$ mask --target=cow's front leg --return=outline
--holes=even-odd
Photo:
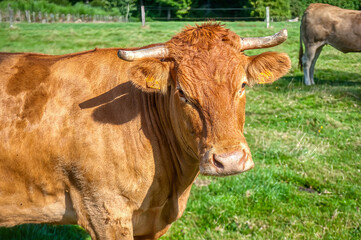
[[[133,230],[131,218],[113,218],[109,215],[100,226],[96,228],[96,232],[98,236],[97,239],[102,240],[133,240]]]
[[[133,239],[133,231],[132,220],[133,208],[126,198],[120,197],[113,197],[109,200],[95,201],[89,201],[87,205],[88,223],[85,227],[90,234],[93,240],[127,240]]]

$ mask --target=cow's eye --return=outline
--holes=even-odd
[[[245,91],[245,88],[247,84],[248,83],[243,82],[245,83],[242,83],[241,88],[239,92],[240,96],[241,94],[242,96]]]
[[[188,103],[188,102],[187,98],[186,98],[184,93],[182,89],[178,89],[178,94],[181,100],[184,102]]]
[[[184,97],[184,93],[183,90],[179,89],[178,88],[178,93],[180,97]]]

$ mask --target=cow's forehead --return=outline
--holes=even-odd
[[[199,99],[212,98],[215,92],[221,93],[224,99],[230,97],[240,88],[243,79],[245,75],[243,53],[231,51],[224,51],[220,54],[219,50],[213,49],[213,50],[202,52],[198,52],[197,54],[185,56],[179,64],[177,74],[177,81],[181,88],[189,94],[192,98]]]
[[[241,80],[245,74],[244,68],[247,64],[248,58],[240,50],[240,39],[238,35],[219,24],[209,23],[200,26],[192,27],[188,27],[183,31],[175,36],[165,44],[169,50],[171,58],[174,59],[178,66],[176,72],[178,84],[186,91],[192,95],[201,96],[207,89],[211,91],[224,89],[224,94],[234,92],[241,84]]]
[[[205,81],[209,84],[211,83],[224,84],[237,78],[245,74],[244,72],[244,68],[246,64],[247,58],[243,53],[236,50],[232,48],[225,46],[220,47],[214,47],[213,49],[205,51],[192,52],[184,56],[178,64],[178,74],[180,78],[184,79],[184,81],[197,81],[198,83]]]
[[[241,46],[240,43],[240,37],[236,34],[228,29],[224,28],[224,26],[220,24],[216,23],[207,23],[200,26],[189,26],[166,43],[167,48],[170,53],[170,57],[176,60],[180,60],[186,56],[191,52],[208,51],[215,48],[224,47],[229,47],[235,50],[240,51]]]

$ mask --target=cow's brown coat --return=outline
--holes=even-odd
[[[240,52],[239,37],[219,24],[206,24],[198,27],[189,27],[166,43],[170,51],[170,59],[143,59],[132,62],[123,61],[117,58],[117,49],[102,49],[61,56],[51,56],[35,54],[0,54],[0,115],[0,226],[11,226],[23,223],[72,223],[82,225],[94,239],[148,239],[158,238],[165,233],[172,223],[181,216],[185,208],[192,184],[198,173],[217,175],[237,174],[253,167],[249,149],[243,135],[245,115],[245,83],[272,82],[286,73],[291,66],[287,54],[267,53],[249,57]],[[229,157],[240,156],[239,165],[223,169],[211,163],[215,157],[225,162]]]

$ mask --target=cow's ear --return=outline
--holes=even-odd
[[[291,67],[291,63],[290,59],[287,54],[283,53],[271,52],[266,52],[261,54],[249,57],[249,62],[246,69],[247,78],[250,85],[256,84],[260,84],[271,83],[275,81],[287,73]]]
[[[134,66],[131,67],[128,72],[128,76],[132,83],[137,87],[144,91],[149,92],[160,92],[165,93],[167,89],[168,79],[170,75],[169,71],[170,71],[169,63],[165,62],[161,62],[160,60],[152,58],[147,58],[145,59],[138,60],[134,62]]]

